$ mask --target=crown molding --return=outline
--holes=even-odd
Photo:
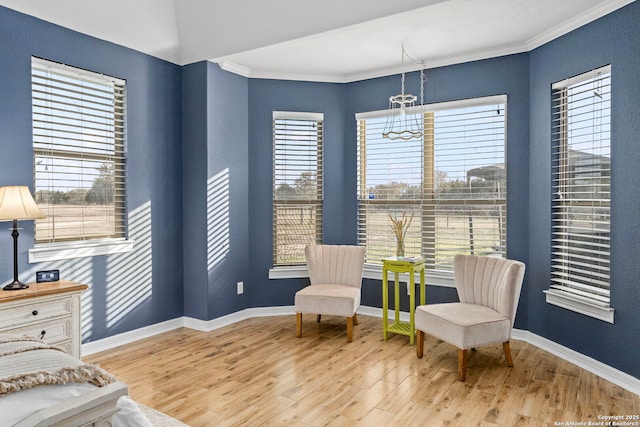
[[[528,49],[526,45],[522,43],[517,43],[493,48],[433,59],[425,62],[425,70],[476,61],[488,59],[526,52]],[[403,72],[410,72],[422,70],[421,64],[412,64],[408,67],[405,63],[404,69],[401,65],[392,67],[347,75],[341,83],[347,83],[400,74]]]
[[[251,77],[251,69],[247,67],[228,61],[221,61],[217,63],[220,68],[226,71],[243,76],[249,78]],[[216,63],[215,59],[210,61],[211,62]]]
[[[634,0],[613,0],[605,1],[565,22],[523,42],[500,46],[494,48],[431,59],[425,62],[425,69],[430,69],[498,57],[528,52],[621,8],[636,1]],[[400,65],[350,74],[312,74],[283,72],[253,69],[228,61],[223,60],[218,63],[222,69],[248,78],[335,83],[348,83],[399,74],[403,72],[410,72],[417,71],[422,68],[420,64]]]
[[[613,0],[602,2],[596,6],[555,27],[552,28],[526,41],[526,44],[529,51],[541,46],[566,34],[572,31],[598,19],[625,6],[634,2],[636,0]]]
[[[296,73],[256,70],[227,61],[221,61],[217,64],[224,70],[253,79],[266,79],[296,81],[304,81],[330,83],[348,83],[400,74],[404,72],[418,71],[422,68],[420,64],[400,65],[345,75],[333,74],[314,74]],[[425,69],[429,69],[463,63],[526,52],[528,49],[526,44],[518,43],[485,50],[471,52],[458,55],[444,57],[429,61],[425,63]]]
[[[218,61],[214,60],[209,61],[219,65],[221,69],[249,78],[258,79],[271,79],[278,80],[301,81],[321,82],[330,83],[346,83],[345,79],[342,76],[330,74],[312,74],[265,71],[253,69],[226,60]]]

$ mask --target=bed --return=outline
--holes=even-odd
[[[151,425],[127,394],[127,386],[97,366],[85,363],[65,353],[63,349],[48,344],[38,339],[15,335],[0,335],[0,425],[5,426],[25,427],[44,426],[86,426],[103,427],[132,426],[147,426]]]

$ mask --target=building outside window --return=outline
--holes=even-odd
[[[610,306],[610,224],[611,191],[610,187],[611,167],[611,66],[607,66],[558,82],[552,86],[553,113],[552,180],[552,229],[551,284],[546,293],[547,302],[613,323],[613,310]]]

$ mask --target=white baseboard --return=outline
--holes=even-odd
[[[286,315],[294,315],[295,311],[294,306],[283,306],[279,307],[268,307],[250,308],[214,319],[207,321],[205,321],[188,317],[183,317],[183,324],[182,326],[200,331],[206,332],[221,328],[246,319],[257,317],[264,317]]]
[[[109,337],[82,345],[82,355],[89,355],[133,342],[145,338],[151,337],[177,328],[184,327],[205,332],[211,331],[249,318],[288,315],[294,316],[295,312],[294,306],[281,306],[277,307],[263,307],[246,309],[207,321],[186,317],[177,318]],[[524,341],[571,363],[640,396],[640,380],[632,376],[603,363],[547,339],[525,330],[513,329],[512,334],[512,339]],[[374,307],[362,306],[358,309],[358,314],[382,318],[382,309]],[[400,320],[409,322],[409,312],[400,312]],[[389,316],[393,317],[393,311],[389,311]]]
[[[512,338],[518,340],[522,340],[569,362],[598,376],[640,396],[640,379],[634,377],[628,374],[564,346],[528,331],[515,329],[512,332]]]
[[[176,318],[167,321],[115,335],[95,341],[82,344],[81,349],[81,355],[85,356],[107,350],[145,338],[153,336],[179,328],[183,326],[183,318]]]
[[[381,318],[383,314],[383,310],[380,308],[365,306],[360,306],[358,310],[358,314],[364,315]],[[399,317],[401,322],[409,322],[410,320],[408,312],[401,311]],[[388,319],[393,319],[395,315],[395,310],[388,310]]]
[[[270,307],[250,308],[214,319],[206,321],[189,317],[182,317],[173,319],[156,324],[115,335],[95,341],[82,344],[81,350],[81,354],[85,356],[107,350],[179,328],[184,327],[205,332],[211,331],[249,318],[285,315],[295,315],[294,306],[284,306],[280,307]]]

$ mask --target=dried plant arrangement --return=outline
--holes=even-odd
[[[395,236],[397,241],[396,252],[396,256],[403,257],[404,255],[404,243],[406,234],[409,227],[412,221],[413,217],[413,212],[410,217],[406,217],[406,212],[403,212],[401,217],[397,218],[393,217],[389,213],[389,217],[392,224],[391,228]]]

